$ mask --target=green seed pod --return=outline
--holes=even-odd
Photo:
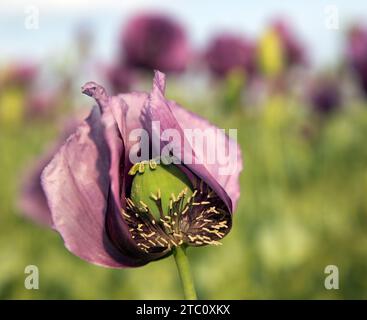
[[[130,197],[137,207],[143,211],[148,207],[154,217],[159,220],[163,216],[167,215],[171,201],[173,201],[184,193],[185,193],[185,197],[190,197],[193,192],[193,187],[187,176],[174,164],[167,164],[162,163],[158,164],[153,160],[150,160],[135,164],[130,171],[129,174],[134,176],[132,184]],[[157,206],[157,201],[161,201],[161,207],[164,212],[160,212],[159,206]]]

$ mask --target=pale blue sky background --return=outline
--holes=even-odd
[[[270,19],[275,16],[281,15],[289,17],[296,29],[308,45],[313,61],[317,64],[332,64],[339,55],[341,42],[344,29],[352,20],[367,21],[367,0],[340,0],[334,1],[312,0],[305,1],[287,0],[278,1],[264,0],[249,1],[233,0],[215,1],[211,0],[100,0],[62,0],[36,0],[32,1],[20,0],[1,0],[0,5],[0,61],[4,62],[10,59],[26,57],[37,59],[43,59],[50,56],[50,51],[55,53],[68,47],[71,42],[73,30],[82,23],[87,23],[92,26],[95,32],[97,54],[99,58],[107,61],[113,56],[118,30],[128,16],[142,9],[148,10],[152,9],[170,13],[177,17],[186,27],[193,44],[198,48],[202,47],[208,38],[217,31],[232,30],[254,37],[260,34]],[[24,27],[25,9],[29,5],[36,5],[39,9],[39,30],[28,30]],[[340,26],[340,30],[330,30],[325,27],[325,8],[328,4],[338,7]]]

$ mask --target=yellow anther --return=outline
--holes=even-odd
[[[130,215],[129,215],[123,210],[121,210],[122,215],[127,218],[131,218]]]
[[[145,163],[144,162],[140,162],[139,164],[139,168],[138,169],[139,173],[141,173],[141,174],[145,172]]]
[[[140,200],[140,203],[145,209],[148,208],[148,205],[144,203],[144,202]]]
[[[189,236],[187,237],[191,240],[190,241],[194,242],[196,238],[196,236],[187,235]]]
[[[149,238],[155,235],[156,234],[153,230],[150,234],[145,234],[146,237]]]
[[[134,175],[138,172],[140,164],[141,163],[135,163],[131,168],[128,173],[130,175]]]
[[[156,238],[156,242],[162,247],[166,246],[165,245],[157,239]]]
[[[149,160],[149,165],[152,170],[155,170],[157,168],[157,164],[155,160],[154,159],[150,159],[152,160]]]

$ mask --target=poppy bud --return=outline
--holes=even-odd
[[[185,174],[174,164],[164,164],[162,161],[159,165],[155,160],[145,161],[135,164],[130,171],[129,174],[134,176],[131,189],[131,199],[139,209],[144,210],[144,206],[149,208],[154,218],[159,219],[168,214],[170,201],[175,201],[175,199],[184,194],[186,198],[191,196],[193,188],[191,183]],[[157,199],[160,199],[163,211],[162,213],[157,205]]]

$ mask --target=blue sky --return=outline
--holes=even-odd
[[[232,30],[254,37],[262,32],[267,23],[272,17],[280,15],[289,17],[298,32],[302,36],[309,48],[313,61],[317,64],[332,64],[338,56],[344,29],[352,21],[356,19],[362,21],[367,21],[367,0],[333,1],[309,0],[304,2],[292,0],[275,1],[267,0],[248,1],[232,0],[217,1],[201,0],[103,0],[76,0],[70,1],[54,0],[50,1],[42,0],[27,1],[23,0],[2,0],[0,4],[0,36],[1,42],[0,61],[17,58],[28,57],[36,59],[42,59],[67,48],[70,44],[73,30],[82,23],[86,23],[92,26],[96,37],[96,44],[95,48],[99,57],[105,60],[110,59],[113,55],[116,43],[116,39],[119,28],[130,15],[143,9],[167,12],[177,17],[186,27],[193,44],[198,48],[204,46],[206,40],[217,31]],[[27,30],[24,26],[25,8],[30,5],[35,5],[39,10],[39,30]],[[325,7],[331,5],[338,9],[340,27],[337,31],[325,28]]]

